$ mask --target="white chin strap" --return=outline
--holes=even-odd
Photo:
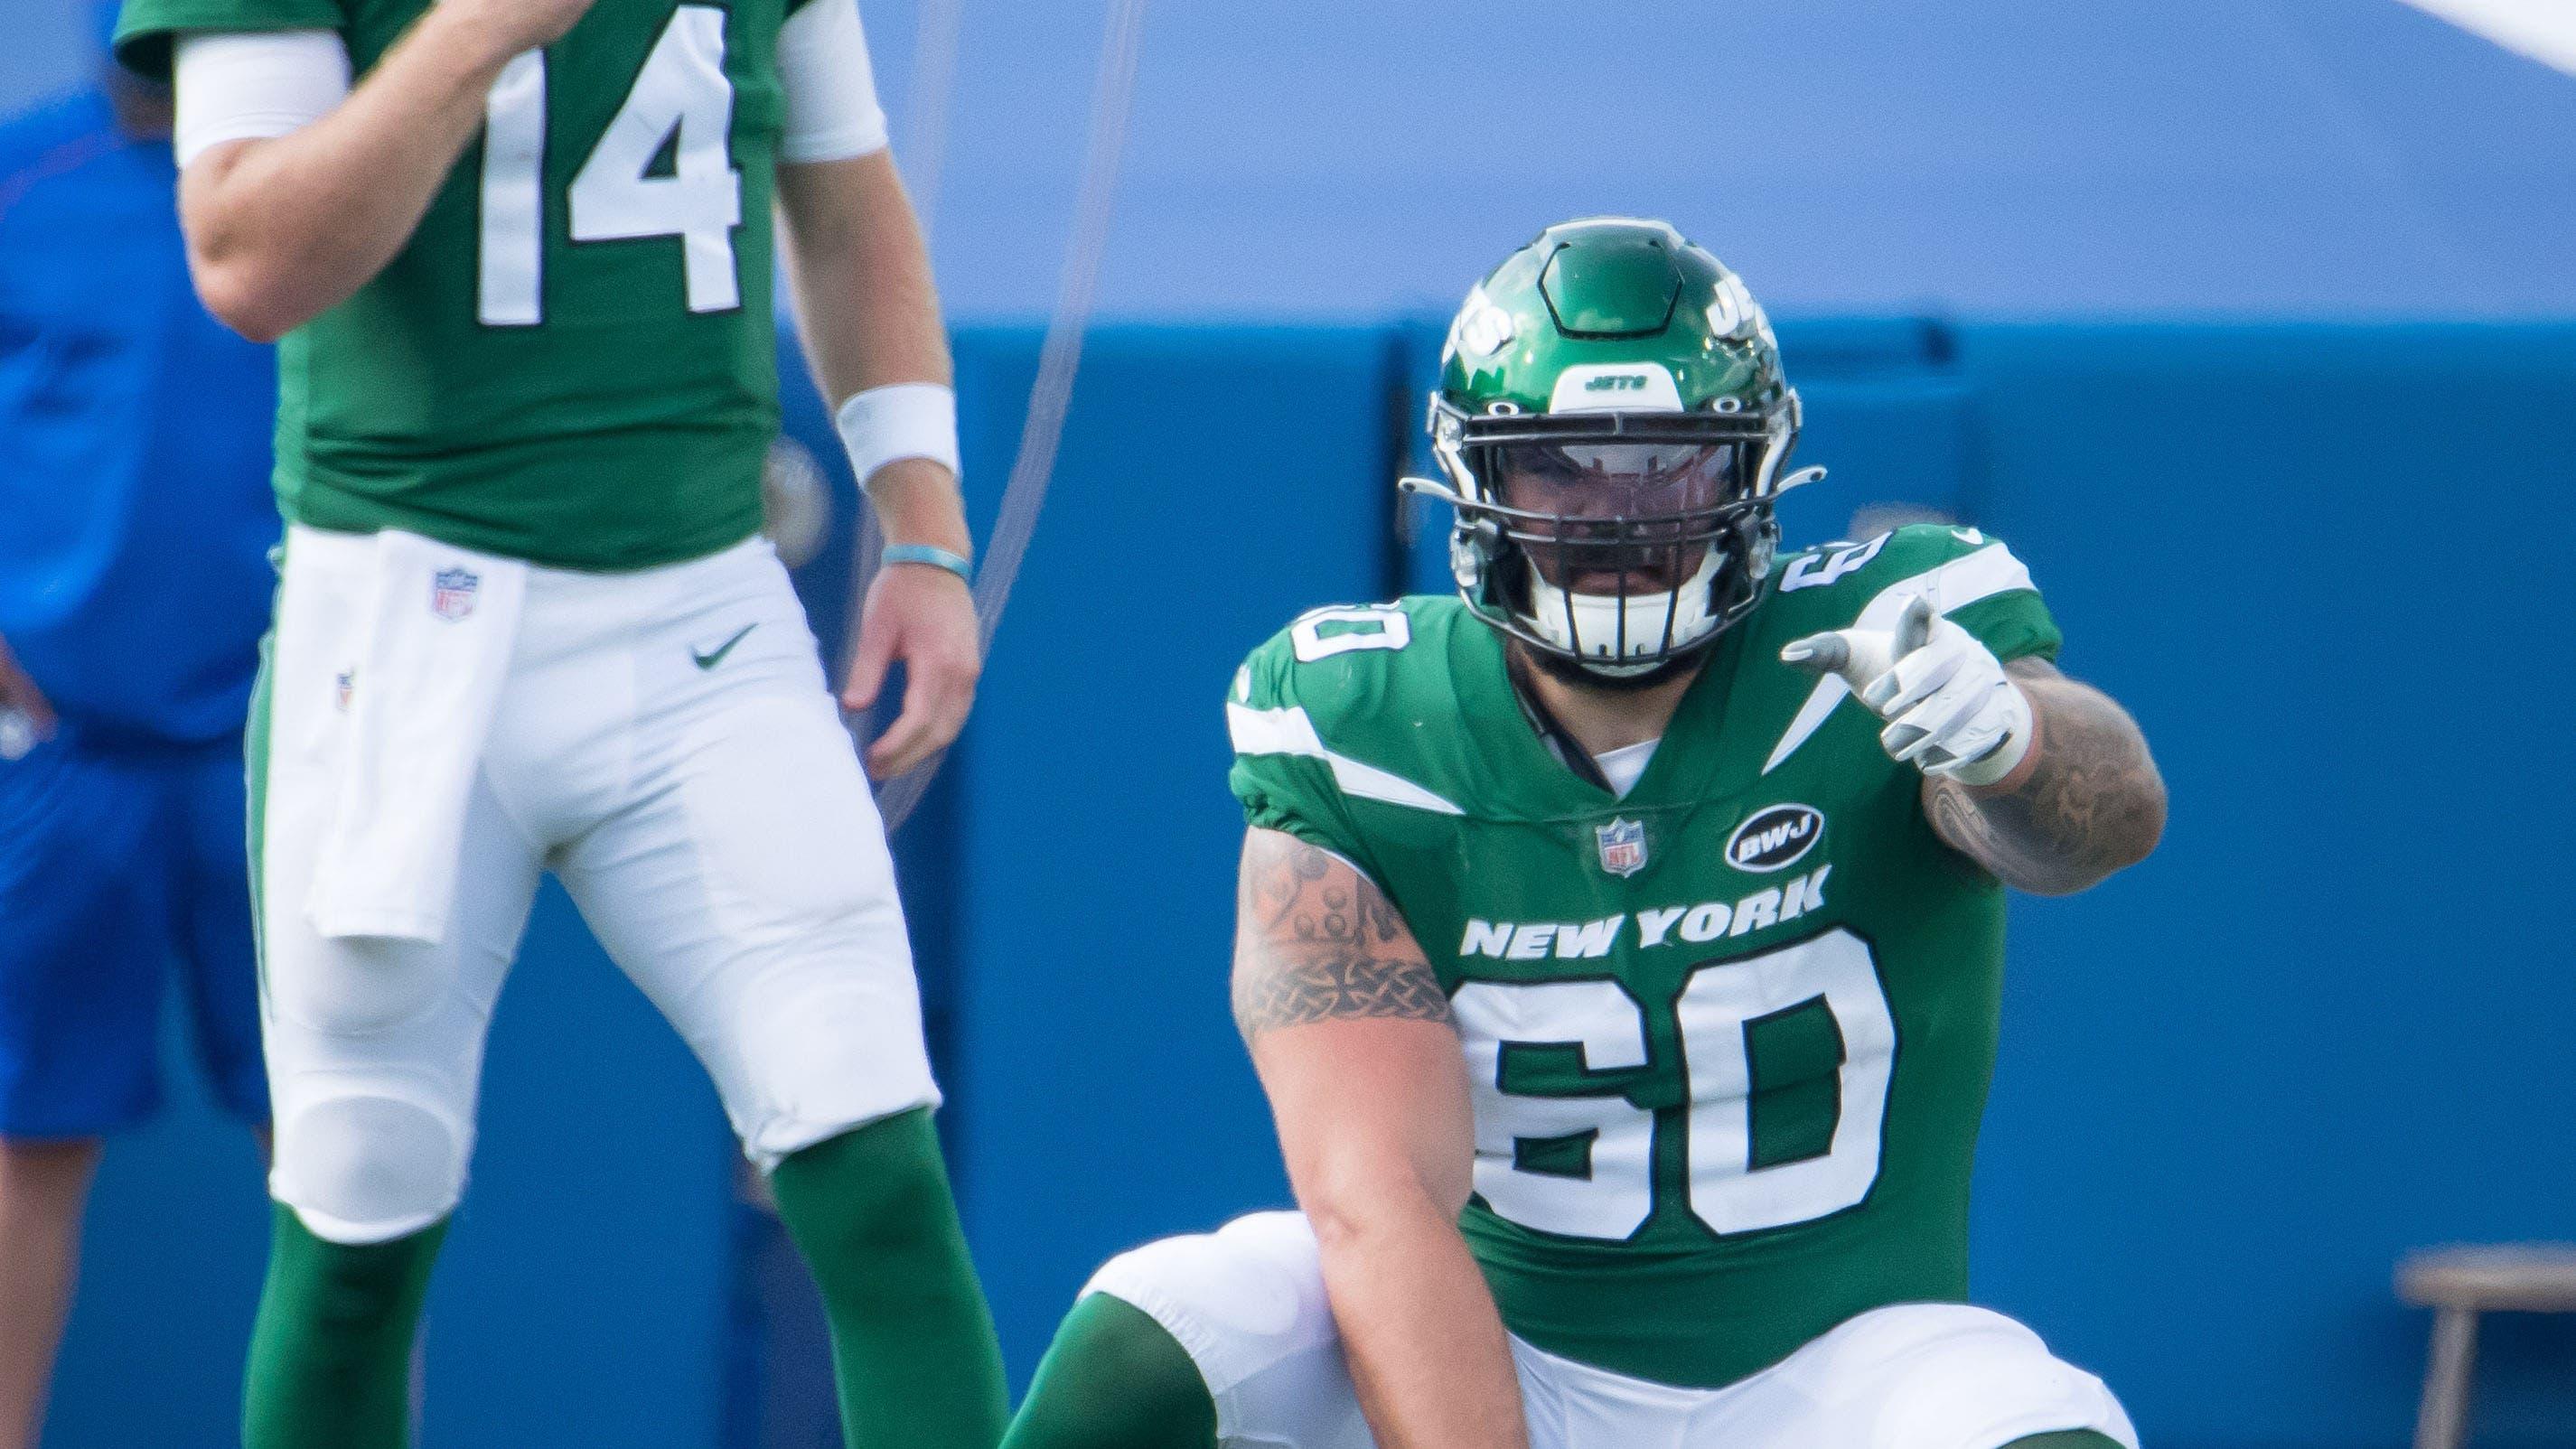
[[[1558,647],[1578,655],[1586,668],[1611,677],[1637,676],[1660,666],[1666,654],[1687,648],[1714,632],[1718,623],[1710,608],[1711,584],[1719,566],[1719,549],[1710,546],[1696,572],[1675,591],[1622,596],[1570,593],[1549,583],[1533,561],[1529,562],[1534,632]],[[1670,648],[1665,649],[1665,630],[1670,616]]]

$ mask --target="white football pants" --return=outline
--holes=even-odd
[[[1901,1304],[1866,1312],[1832,1329],[1771,1368],[1719,1389],[1682,1388],[1638,1380],[1548,1354],[1514,1337],[1511,1342],[1532,1449],[1994,1449],[2030,1435],[2089,1428],[2135,1449],[2137,1434],[2100,1379],[2055,1359],[2033,1332],[2003,1315],[1961,1304]],[[1316,1239],[1302,1214],[1272,1211],[1240,1218],[1215,1233],[1160,1240],[1110,1260],[1084,1290],[1115,1296],[1147,1312],[1191,1354],[1215,1401],[1221,1449],[1372,1449],[1326,1296]]]
[[[338,790],[341,734],[368,611],[372,540],[295,528],[289,532],[267,688],[261,854],[264,1033],[276,1127],[271,1192],[320,1237],[345,1244],[384,1241],[438,1222],[459,1202],[471,1151],[484,1035],[544,871],[556,873],[609,953],[679,1031],[711,1075],[747,1154],[761,1167],[849,1128],[938,1100],[924,1052],[916,981],[881,824],[788,578],[764,540],[675,566],[618,575],[532,569],[492,727],[473,783],[452,916],[440,945],[322,937],[308,920],[305,899]]]

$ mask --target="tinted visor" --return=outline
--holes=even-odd
[[[1738,494],[1747,447],[1739,442],[1584,442],[1495,444],[1488,469],[1497,501],[1516,514],[1508,530],[1549,583],[1577,594],[1631,595],[1673,590],[1700,568],[1709,545],[1722,531],[1722,511]]]

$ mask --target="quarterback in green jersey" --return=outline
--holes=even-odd
[[[126,0],[118,47],[128,65],[175,78],[181,210],[198,290],[217,315],[253,337],[281,339],[276,485],[287,526],[276,611],[250,742],[265,1055],[275,1108],[273,1252],[248,1366],[244,1437],[249,1449],[396,1449],[408,1443],[409,1367],[427,1275],[467,1179],[484,1037],[541,877],[556,875],[610,953],[696,1052],[823,1291],[848,1444],[883,1449],[991,1449],[1006,1409],[998,1353],[929,1119],[938,1100],[884,831],[793,590],[761,527],[763,463],[778,430],[772,249],[794,287],[807,350],[889,542],[865,606],[842,703],[866,709],[897,660],[909,678],[901,714],[867,750],[865,768],[897,774],[956,736],[979,670],[945,342],[921,236],[891,160],[854,0]]]
[[[1312,610],[1250,656],[1226,702],[1246,820],[1234,996],[1302,1208],[1136,1249],[1103,1268],[1067,1321],[1005,1443],[1013,1449],[1529,1449],[2135,1449],[2135,1432],[2111,1393],[2013,1321],[1965,1303],[1968,1184],[1998,1027],[2005,885],[2067,893],[2145,855],[2162,829],[2163,791],[2136,725],[2112,701],[2053,668],[2060,633],[2019,560],[1973,528],[1924,525],[1796,553],[1776,550],[1774,499],[1818,474],[1786,471],[1800,416],[1765,316],[1736,276],[1662,223],[1603,218],[1554,226],[1484,279],[1453,323],[1429,427],[1449,484],[1412,483],[1453,503],[1455,596]]]

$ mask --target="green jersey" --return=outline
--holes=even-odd
[[[777,424],[770,204],[783,105],[775,53],[780,25],[803,0],[738,0],[725,7],[664,0],[601,0],[560,43],[514,60],[490,93],[485,130],[448,176],[406,246],[355,295],[282,340],[276,483],[286,517],[318,528],[362,532],[394,527],[549,566],[602,570],[642,568],[706,554],[748,537],[761,523],[760,472]],[[127,0],[118,35],[121,56],[140,70],[167,74],[172,35],[187,31],[338,30],[361,77],[428,7],[428,0]]]
[[[2004,658],[2054,654],[2060,636],[2020,562],[1974,530],[1921,526],[1785,559],[1749,615],[1720,638],[1633,788],[1619,797],[1565,766],[1518,702],[1499,636],[1449,597],[1310,612],[1254,653],[1237,677],[1228,711],[1237,757],[1230,780],[1251,825],[1286,831],[1347,859],[1386,891],[1438,971],[1467,1060],[1475,1123],[1474,1190],[1462,1224],[1510,1329],[1542,1350],[1649,1381],[1710,1388],[1761,1370],[1848,1317],[1883,1304],[1964,1298],[1969,1172],[1995,1053],[2005,906],[1999,883],[1937,839],[1922,811],[1920,774],[1883,753],[1877,720],[1843,686],[1780,663],[1782,644],[1820,629],[1890,626],[1920,593]]]

